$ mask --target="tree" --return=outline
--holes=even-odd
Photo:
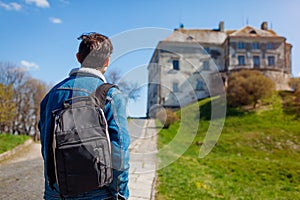
[[[18,88],[21,85],[30,77],[28,72],[22,68],[18,67],[18,66],[11,63],[5,62],[7,63],[1,62],[0,63],[0,83],[4,84],[5,85],[12,85],[14,89]]]
[[[12,85],[5,86],[5,85],[0,83],[0,133],[7,131],[7,130],[13,121],[13,120],[16,115],[16,105],[13,99],[14,97],[14,93]]]
[[[4,128],[8,132],[13,133],[29,135],[33,134],[35,139],[38,139],[38,133],[39,107],[40,102],[44,96],[46,92],[47,88],[44,82],[31,78],[27,71],[12,64],[0,62],[0,116],[0,131],[4,131]]]
[[[156,118],[163,124],[163,128],[166,129],[168,129],[170,125],[171,125],[178,121],[179,119],[178,115],[170,109],[160,109],[156,114]]]
[[[109,71],[107,75],[107,78],[110,83],[115,84],[119,81],[121,77],[119,72],[115,70],[111,70],[113,71]]]
[[[27,111],[28,107],[25,102],[29,100],[25,99],[24,98],[24,93],[23,88],[26,81],[30,78],[29,73],[25,70],[11,63],[5,62],[7,63],[1,62],[0,63],[0,83],[7,86],[7,85],[11,85],[13,90],[13,100],[15,104],[16,108],[16,113],[17,113],[14,117],[13,122],[9,125],[7,125],[8,132],[20,134],[25,134],[21,128],[21,127],[25,127],[23,125],[24,108]]]
[[[135,101],[139,99],[140,98],[140,94],[142,89],[137,82],[130,82],[125,80],[121,80],[121,76],[119,71],[113,70],[107,74],[107,78],[109,82],[113,84],[117,84],[120,90],[125,94],[127,98],[132,100]]]
[[[248,105],[252,104],[254,109],[259,101],[264,98],[271,96],[273,91],[275,90],[275,84],[272,80],[265,76],[261,72],[254,70],[242,70],[237,72],[233,72],[229,75],[227,93],[227,101],[229,106],[235,107],[244,105]]]
[[[25,99],[29,99],[29,104],[31,116],[27,120],[27,126],[30,127],[29,130],[33,129],[34,133],[34,136],[35,140],[39,139],[38,123],[40,116],[40,103],[46,94],[47,88],[45,83],[39,80],[31,78],[32,79],[27,80],[25,84],[24,85],[27,91],[25,95],[29,96]]]

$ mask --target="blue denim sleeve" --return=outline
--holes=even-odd
[[[109,103],[106,104],[105,111],[107,119],[108,126],[108,130],[110,135],[112,151],[113,178],[113,182],[110,184],[109,188],[113,195],[115,199],[128,199],[129,195],[128,182],[129,160],[129,151],[130,137],[128,131],[128,124],[126,112],[126,99],[122,93],[118,89],[113,88],[108,94],[109,98]]]
[[[47,129],[45,121],[47,120],[46,115],[46,105],[48,100],[48,96],[50,95],[47,95],[42,101],[40,104],[40,119],[38,125],[38,126],[40,133],[41,151],[43,157],[45,160],[45,156],[47,153],[47,151],[45,147],[46,138],[46,134],[45,134]]]

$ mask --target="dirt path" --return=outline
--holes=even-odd
[[[41,145],[37,143],[32,143],[32,144],[8,159],[0,162],[0,199],[21,199],[28,200],[43,199],[44,182],[43,171],[43,160],[41,154]],[[129,178],[130,200],[146,200],[153,199],[153,195],[152,193],[155,182],[155,163],[156,141],[157,135],[154,122],[153,120],[136,120],[130,120],[129,128],[131,139],[131,144],[130,148],[131,152],[131,159],[130,161],[131,165]]]
[[[1,162],[0,165],[0,199],[22,199],[27,200],[38,199],[42,199],[43,195],[43,186],[44,182],[43,173],[43,161],[40,152],[40,144],[32,143],[31,145],[24,149],[8,159]]]

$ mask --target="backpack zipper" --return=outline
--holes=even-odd
[[[69,142],[64,143],[57,146],[57,148],[59,148],[63,146],[76,146],[76,145],[84,143],[89,142],[96,140],[107,140],[104,138],[95,137],[91,138],[79,141]]]

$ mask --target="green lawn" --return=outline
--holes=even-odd
[[[158,171],[157,192],[156,199],[160,200],[171,199],[260,199],[264,200],[269,199],[300,199],[300,120],[281,109],[281,104],[278,97],[273,100],[273,104],[266,106],[261,110],[249,112],[245,112],[235,109],[228,110],[224,128],[218,141],[212,152],[202,159],[199,158],[199,152],[205,134],[209,125],[210,107],[210,100],[207,99],[199,102],[201,114],[201,118],[199,122],[199,128],[192,143],[184,154],[174,162],[164,167]],[[173,140],[181,123],[176,123],[168,129],[159,131],[158,148],[163,150]],[[190,119],[195,119],[195,111],[199,106],[195,104],[185,108],[189,114]],[[159,157],[162,162],[170,158],[166,153],[160,153]],[[190,132],[186,127],[182,132]],[[181,144],[177,142],[177,148]]]
[[[27,140],[31,138],[29,136],[19,135],[4,134],[0,134],[0,154],[7,151],[12,149],[17,146],[24,143]]]

